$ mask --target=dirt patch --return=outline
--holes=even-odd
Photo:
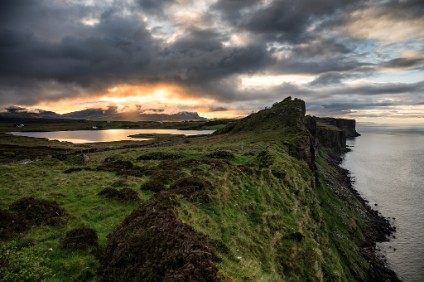
[[[16,215],[7,210],[0,210],[0,239],[8,238],[9,237],[15,232],[17,232],[25,230],[26,228],[17,222],[17,218]]]
[[[68,174],[76,172],[79,172],[85,169],[83,168],[71,168],[69,169],[68,169],[64,171],[63,172],[63,173]]]
[[[196,177],[187,177],[181,179],[177,181],[171,185],[169,191],[172,193],[181,195],[188,200],[192,201],[196,201],[200,202],[205,203],[209,202],[209,196],[207,192],[211,189],[212,185],[208,182],[200,178]]]
[[[159,165],[156,167],[159,169],[165,170],[169,170],[180,171],[181,169],[180,163],[179,161],[169,160],[163,160],[165,161],[161,161]]]
[[[146,203],[136,209],[110,234],[98,273],[98,281],[219,281],[214,263],[219,261],[212,246],[205,235],[199,234],[191,227],[178,220],[176,216],[175,206],[176,202],[171,196],[170,191],[157,194]]]
[[[2,144],[0,150],[0,163],[9,163],[16,162],[28,159],[32,160],[40,158],[45,158],[65,151],[67,149],[48,147],[50,146],[26,146],[10,144]],[[6,140],[8,138],[15,138],[10,135],[2,135],[1,138]]]
[[[151,180],[141,185],[141,190],[154,192],[156,193],[162,191],[166,189],[165,185],[161,182],[157,180]]]
[[[150,178],[160,182],[166,185],[171,183],[185,176],[185,173],[182,172],[178,170],[169,170],[154,169],[145,171],[146,176],[147,175],[151,177]]]
[[[16,215],[17,223],[24,229],[37,225],[53,225],[62,224],[65,222],[64,218],[66,214],[65,210],[60,207],[56,202],[39,199],[36,199],[32,197],[26,197],[21,199],[20,199],[10,205],[9,210]]]
[[[280,168],[273,168],[271,171],[274,176],[280,179],[285,179],[285,178],[287,174],[285,170]]]
[[[98,242],[98,236],[96,231],[90,228],[84,227],[78,228],[66,232],[65,237],[61,241],[61,247],[66,249],[77,250],[85,250],[93,248],[97,249],[99,245]]]
[[[169,152],[148,152],[150,153],[146,153],[138,157],[136,160],[168,160],[173,159],[173,160],[182,158],[182,156],[178,154]]]
[[[121,178],[117,180],[112,183],[111,186],[116,187],[129,187],[135,185],[135,182],[132,181],[128,179],[124,178]]]
[[[139,196],[137,192],[129,188],[123,188],[125,189],[121,189],[120,192],[122,196],[121,196],[124,201],[138,201],[140,200]]]
[[[191,170],[191,174],[196,177],[200,177],[201,176],[206,177],[210,176],[210,173],[207,171],[205,171],[199,168],[194,168]]]
[[[302,242],[304,239],[304,235],[300,232],[293,232],[295,233],[291,233],[291,234],[286,236],[285,239],[299,241],[297,242]]]
[[[272,165],[274,161],[274,157],[269,151],[265,150],[264,150],[260,152],[259,153],[256,158],[257,161],[260,167],[268,167]]]
[[[104,189],[97,194],[104,197],[105,197],[109,199],[116,200],[124,202],[133,201],[138,201],[140,200],[139,196],[137,192],[129,188],[126,188],[119,190],[112,188],[106,188]]]
[[[129,161],[119,160],[115,160],[107,158],[101,165],[97,167],[97,170],[104,171],[114,172],[119,176],[136,176],[140,177],[144,175],[145,174],[141,168],[135,165],[131,162]]]
[[[235,159],[235,155],[232,153],[227,151],[221,150],[220,151],[216,151],[209,154],[207,156],[210,158],[222,159],[226,159],[230,160]]]

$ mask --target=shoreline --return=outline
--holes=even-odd
[[[368,281],[401,281],[395,272],[387,266],[387,261],[384,254],[378,255],[376,245],[378,243],[390,241],[390,237],[396,232],[396,227],[385,217],[378,211],[373,209],[369,204],[368,200],[360,195],[360,194],[354,187],[354,181],[351,176],[351,172],[347,169],[341,167],[341,163],[346,153],[352,150],[348,148],[338,156],[330,156],[332,160],[331,164],[336,167],[341,177],[341,181],[362,205],[365,210],[370,221],[370,224],[365,232],[366,242],[363,246],[360,247],[360,253],[370,262],[370,268],[367,276]]]

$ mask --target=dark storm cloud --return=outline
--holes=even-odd
[[[318,89],[311,88],[315,92],[314,96],[321,98],[330,98],[334,96],[340,95],[348,97],[352,95],[367,97],[379,96],[390,97],[398,95],[408,94],[412,98],[416,101],[424,99],[423,93],[424,91],[424,81],[413,83],[369,83],[356,86],[340,85],[336,87],[329,89],[325,89],[325,91],[321,91]],[[298,87],[301,89],[304,87]]]
[[[238,18],[239,20],[241,16],[246,15],[246,13],[251,13],[251,9],[259,6],[260,5],[259,1],[255,0],[230,0],[232,1],[224,0],[219,0],[211,7],[213,11],[214,10],[221,12],[223,18],[228,21],[235,23]]]
[[[320,76],[308,84],[312,86],[321,85],[328,85],[341,84],[343,79],[350,78],[350,76],[342,73],[336,72],[330,72],[322,74]]]
[[[55,100],[63,98],[70,98],[75,97],[83,93],[84,89],[74,83],[61,83],[54,80],[43,80],[28,78],[22,78],[0,77],[0,105],[8,105],[12,104],[27,105],[32,105],[36,104],[42,100]]]
[[[54,100],[82,95],[93,95],[118,84],[136,84],[162,82],[177,83],[193,97],[209,97],[221,102],[235,103],[239,102],[260,107],[290,95],[316,101],[315,106],[319,106],[318,99],[335,99],[332,105],[346,108],[335,100],[344,95],[367,97],[382,95],[406,95],[410,100],[422,98],[423,84],[419,83],[368,84],[361,86],[348,86],[343,83],[351,79],[368,77],[384,69],[409,70],[423,69],[424,58],[389,57],[384,60],[375,55],[376,47],[370,50],[367,42],[336,31],[339,26],[347,24],[348,14],[356,10],[373,9],[382,15],[386,15],[406,21],[410,18],[420,18],[424,14],[422,1],[339,1],[335,0],[299,1],[278,0],[270,1],[240,0],[219,0],[200,15],[201,23],[197,22],[181,24],[170,11],[177,12],[181,1],[173,0],[136,0],[104,2],[96,1],[90,5],[81,1],[23,0],[2,0],[0,6],[0,104],[34,105],[43,100]],[[265,89],[244,89],[239,75],[265,74],[277,75],[286,74],[298,74],[314,76],[315,80],[307,84],[286,83]],[[246,34],[236,45],[231,43],[232,35]],[[143,17],[153,18],[153,23],[144,21]]]
[[[353,94],[368,95],[366,96],[373,95],[387,95],[407,93],[414,93],[419,94],[423,99],[422,94],[424,91],[424,81],[414,83],[387,83],[371,84],[363,86],[351,87],[346,87],[338,93]]]
[[[11,99],[11,102],[31,105],[41,99],[58,99],[69,96],[78,95],[80,91],[72,92],[67,89],[69,83],[73,88],[84,87],[90,89],[103,88],[108,83],[131,80],[142,75],[149,65],[154,43],[149,33],[142,22],[135,16],[122,16],[113,9],[106,9],[100,16],[96,25],[88,26],[81,23],[80,13],[81,7],[74,7],[68,10],[68,5],[50,7],[43,5],[48,1],[34,1],[32,5],[22,5],[21,0],[8,5],[7,9],[15,15],[3,24],[0,28],[0,52],[1,100]],[[62,17],[70,18],[65,12],[72,13],[74,23],[68,33],[61,34],[59,39],[50,35],[46,36],[39,27],[50,25],[55,26],[60,30]],[[56,17],[51,15],[47,19],[32,11],[43,10],[47,15],[56,12]],[[64,83],[62,87],[58,86],[46,91],[46,87],[51,86],[52,81]],[[38,6],[33,4],[37,2]]]
[[[417,18],[424,17],[424,2],[421,0],[388,0],[390,1],[383,2],[381,6],[380,5],[380,10],[388,12],[392,15],[401,18],[409,19],[412,18]]]
[[[10,113],[14,113],[21,112],[26,110],[26,108],[17,106],[8,106],[10,107],[6,107],[5,110]]]
[[[295,58],[291,58],[283,60],[274,66],[274,70],[275,69],[283,73],[315,74],[318,74],[333,71],[353,71],[356,69],[363,69],[369,65],[369,64],[356,61],[356,60],[342,56],[335,56],[333,57],[329,57],[313,59],[307,59],[303,60]]]
[[[87,26],[79,22],[75,26],[79,27],[76,33],[73,29],[71,34],[64,33],[59,40],[52,40],[39,34],[39,30],[21,28],[26,21],[28,26],[34,21],[35,26],[43,26],[42,20],[35,15],[22,19],[20,24],[15,23],[15,18],[9,20],[4,26],[0,27],[0,74],[2,78],[2,100],[7,101],[6,97],[14,98],[9,102],[31,104],[42,98],[55,99],[49,95],[43,94],[43,84],[53,81],[74,85],[91,90],[101,90],[115,83],[129,83],[163,81],[174,81],[190,87],[209,88],[204,91],[198,91],[199,95],[221,93],[207,93],[213,90],[212,82],[233,74],[257,71],[270,61],[264,45],[250,45],[243,48],[224,48],[222,44],[223,35],[212,29],[191,28],[186,30],[184,35],[167,47],[161,49],[158,42],[151,35],[138,14],[121,15],[118,9],[112,7],[103,11],[98,18],[98,23],[93,26]],[[15,10],[17,15],[27,15],[31,9],[50,9],[41,2],[39,6],[30,7],[9,3],[8,10]],[[12,79],[22,81],[22,86],[16,88],[14,84],[4,82]],[[71,94],[67,90],[56,94],[57,100]],[[54,7],[62,15],[65,7]],[[138,2],[147,7],[153,2]],[[157,2],[155,7],[161,7],[166,2]],[[34,90],[26,85],[34,84]],[[80,9],[74,8],[76,15]],[[54,21],[49,23],[55,25]]]
[[[208,111],[214,112],[217,111],[227,111],[228,109],[229,108],[218,106],[212,106],[208,108]]]
[[[423,68],[424,66],[424,58],[396,58],[382,64],[384,67],[393,68],[407,68],[416,67]]]
[[[189,53],[210,52],[215,50],[222,49],[222,44],[223,36],[215,30],[211,29],[205,29],[193,28],[186,31],[186,35],[177,41],[163,52],[161,54],[172,53]]]
[[[141,8],[144,13],[149,14],[163,15],[164,14],[166,9],[171,5],[177,2],[176,0],[137,0],[137,1]]]
[[[325,38],[327,39],[317,39],[305,45],[296,46],[293,50],[294,54],[298,57],[306,57],[325,56],[329,56],[337,54],[350,54],[354,51],[343,42],[336,39],[331,39]]]
[[[307,32],[308,27],[317,20],[325,19],[340,10],[345,10],[357,4],[363,1],[349,0],[344,1],[330,0],[309,1],[305,0],[294,1],[286,0],[276,0],[272,1],[267,5],[255,6],[253,1],[247,1],[247,3],[240,1],[235,1],[231,4],[224,3],[230,1],[221,0],[214,7],[223,13],[223,18],[238,28],[247,30],[255,34],[262,35],[269,39],[279,41],[297,42],[315,36]],[[242,12],[236,12],[241,9]]]

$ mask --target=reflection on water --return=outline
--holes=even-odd
[[[87,130],[65,131],[43,132],[11,132],[12,135],[40,138],[46,138],[52,140],[65,141],[75,143],[83,143],[108,142],[126,140],[135,140],[139,141],[146,140],[150,140],[147,138],[135,138],[129,137],[129,135],[142,134],[167,134],[184,135],[189,136],[194,135],[211,134],[215,130],[189,130],[167,129],[110,129],[108,130]]]
[[[369,200],[371,205],[378,204],[377,209],[386,217],[397,218],[394,221],[397,228],[396,238],[379,246],[386,255],[390,266],[404,281],[424,281],[424,190],[424,128],[415,128],[411,130],[403,128],[368,126],[364,127],[359,126],[358,131],[363,135],[355,139],[348,141],[348,145],[354,146],[351,153],[346,154],[343,166],[351,171],[352,175],[356,180],[355,187],[363,196]]]

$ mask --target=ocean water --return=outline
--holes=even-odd
[[[359,125],[357,131],[363,135],[347,142],[352,151],[345,155],[342,166],[349,170],[356,181],[354,185],[360,194],[369,201],[371,206],[382,213],[386,217],[390,217],[397,228],[394,238],[389,242],[382,243],[377,246],[386,257],[390,268],[394,270],[403,281],[424,282],[424,126],[412,128],[387,126]]]

